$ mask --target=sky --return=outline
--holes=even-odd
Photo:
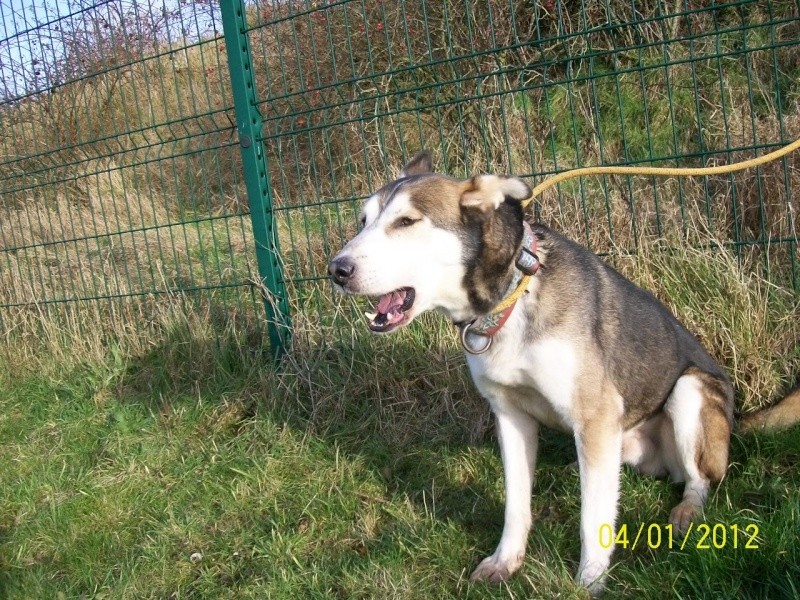
[[[81,46],[92,43],[93,31],[106,35],[124,19],[129,23],[138,22],[140,27],[157,29],[163,41],[168,37],[174,42],[185,38],[191,40],[201,35],[211,34],[215,28],[220,29],[217,0],[102,0],[95,2],[88,0],[0,0],[0,106],[21,97],[47,90],[58,84],[65,74],[55,66],[69,54],[68,40],[77,40]],[[122,29],[130,35],[136,36],[137,26],[127,25]]]

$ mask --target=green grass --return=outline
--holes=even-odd
[[[353,339],[290,359],[280,372],[273,369],[261,347],[233,334],[211,341],[200,331],[176,325],[162,341],[137,354],[112,345],[107,360],[44,362],[42,368],[21,370],[9,360],[0,366],[0,598],[437,598],[579,597],[584,593],[571,583],[579,556],[579,482],[571,439],[551,431],[544,434],[532,506],[535,520],[523,569],[507,586],[469,585],[470,569],[497,544],[502,523],[502,468],[485,406],[472,389],[457,347],[443,320],[431,318],[392,338],[371,338],[355,327]],[[731,473],[709,501],[706,522],[759,526],[759,549],[681,550],[618,549],[606,598],[717,597],[797,598],[800,562],[798,545],[800,429],[783,434],[733,437]],[[679,497],[678,487],[624,470],[620,521],[632,529],[643,523],[663,523]]]
[[[548,151],[561,166],[574,164],[579,153],[578,146],[595,136],[606,153],[617,158],[605,160],[639,161],[675,156],[679,154],[697,151],[697,116],[694,106],[694,95],[683,85],[665,84],[664,72],[649,65],[644,73],[619,74],[599,66],[594,67],[595,78],[587,82],[555,85],[547,94],[547,114],[555,116]]]

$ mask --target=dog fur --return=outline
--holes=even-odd
[[[733,418],[733,388],[726,374],[698,342],[653,295],[630,282],[592,253],[541,224],[533,224],[541,267],[486,354],[466,356],[475,385],[494,411],[505,477],[505,523],[497,549],[476,567],[471,580],[504,581],[522,565],[531,521],[530,502],[540,424],[570,432],[576,443],[581,486],[581,556],[576,580],[594,593],[601,591],[614,547],[602,548],[598,535],[603,525],[615,526],[621,465],[627,462],[644,473],[685,483],[683,497],[670,513],[670,523],[683,532],[700,513],[711,486],[725,477]],[[430,155],[421,152],[403,169],[398,179],[384,186],[364,203],[361,230],[330,263],[329,271],[337,287],[346,293],[378,297],[388,316],[378,311],[369,326],[384,333],[406,325],[425,310],[441,310],[455,323],[464,323],[487,314],[502,300],[512,280],[523,234],[523,201],[531,192],[527,184],[519,178],[484,174],[463,181],[432,172]]]

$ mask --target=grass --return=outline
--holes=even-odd
[[[532,506],[535,522],[522,571],[505,586],[470,585],[470,569],[498,543],[503,513],[502,467],[488,409],[473,389],[452,329],[441,317],[425,316],[407,330],[390,337],[370,337],[351,302],[321,289],[304,301],[325,310],[325,321],[295,305],[296,346],[279,369],[271,365],[258,315],[223,296],[120,310],[129,324],[110,335],[88,325],[101,317],[74,307],[28,320],[8,330],[0,356],[0,591],[2,598],[472,598],[583,597],[572,581],[579,556],[579,484],[571,438],[548,430],[543,435]],[[726,527],[726,546],[698,550],[696,533],[687,548],[618,548],[607,592],[609,598],[680,597],[794,598],[800,569],[798,546],[800,429],[781,434],[733,436],[730,474],[709,500],[705,522]],[[736,382],[740,410],[763,405],[787,389],[798,369],[798,301],[790,291],[755,275],[743,276],[733,252],[682,249],[613,256],[620,270],[661,296],[726,366]],[[680,496],[679,487],[624,470],[619,523],[627,525],[631,544],[639,525],[663,524]],[[758,526],[757,550],[744,550],[748,536],[741,532],[734,550],[730,527]],[[35,338],[19,335],[38,326]]]
[[[137,356],[117,347],[104,360],[44,359],[38,369],[22,369],[5,359],[0,376],[0,595],[5,598],[464,598],[581,597],[572,580],[578,560],[579,483],[571,439],[555,432],[544,432],[532,506],[536,521],[523,571],[505,586],[468,584],[469,569],[496,544],[502,524],[502,469],[486,409],[469,384],[458,348],[440,319],[430,318],[395,338],[372,339],[359,331],[352,345],[338,343],[275,370],[232,324],[220,341],[210,344],[201,323],[175,325],[162,343]],[[800,558],[795,535],[800,512],[796,463],[800,453],[800,429],[778,435],[734,436],[730,474],[709,502],[705,522],[759,526],[758,550],[725,549],[618,549],[607,597],[796,597]],[[633,529],[641,523],[663,523],[679,497],[678,487],[624,470],[620,522]]]

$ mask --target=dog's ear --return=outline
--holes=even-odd
[[[433,171],[432,157],[429,151],[424,150],[419,152],[405,165],[400,173],[398,178],[402,178],[429,173]]]
[[[474,208],[486,213],[497,209],[506,198],[516,201],[526,200],[530,195],[531,189],[521,178],[493,175],[478,175],[466,182],[467,186],[460,199],[461,206],[465,208]]]

